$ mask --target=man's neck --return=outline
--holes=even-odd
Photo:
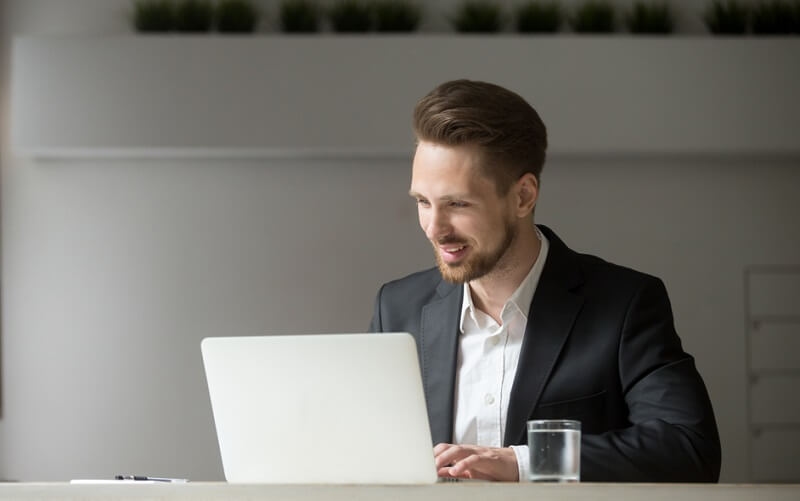
[[[529,273],[539,255],[541,248],[541,242],[538,237],[536,228],[531,224],[530,228],[526,227],[518,233],[518,239],[501,259],[493,270],[485,276],[469,282],[471,295],[474,306],[492,317],[499,324],[503,324],[500,317],[505,304]]]

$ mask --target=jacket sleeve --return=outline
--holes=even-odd
[[[629,416],[629,427],[594,435],[584,435],[582,439],[581,479],[587,481],[682,482],[715,482],[719,479],[721,450],[717,428],[710,400],[703,381],[696,369],[693,358],[684,352],[673,325],[671,306],[663,283],[655,278],[649,277],[634,296],[626,314],[618,353],[620,378]]]

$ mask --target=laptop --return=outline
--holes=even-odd
[[[424,484],[437,482],[431,438],[415,342],[409,333],[383,333],[379,334],[342,334],[206,338],[200,343],[225,478],[230,483],[376,484]]]

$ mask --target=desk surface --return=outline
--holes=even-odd
[[[405,501],[483,501],[489,499],[501,499],[505,501],[623,501],[631,500],[654,501],[800,501],[800,484],[769,484],[759,485],[721,484],[594,484],[588,483],[561,485],[478,483],[460,483],[404,486],[384,485],[243,485],[220,483],[192,482],[187,484],[125,485],[72,485],[64,483],[16,483],[0,484],[0,499],[73,500],[101,499],[114,500],[178,500],[201,499],[207,500],[354,501],[382,500]]]

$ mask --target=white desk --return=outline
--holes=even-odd
[[[666,484],[599,484],[543,485],[526,484],[458,483],[423,486],[381,486],[349,485],[345,486],[279,485],[237,485],[222,483],[193,482],[188,484],[124,485],[72,485],[64,483],[18,483],[0,484],[0,499],[33,500],[195,500],[246,500],[309,501],[314,500],[337,501],[480,501],[492,500],[513,501],[742,501],[800,501],[800,484],[737,485],[733,484],[714,485]]]

